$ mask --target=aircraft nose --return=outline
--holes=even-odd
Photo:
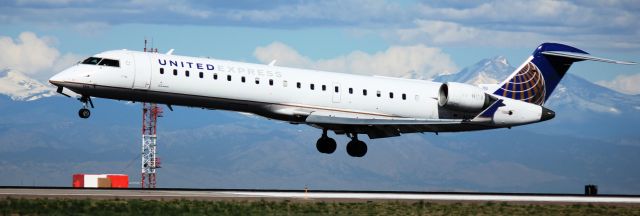
[[[63,80],[62,78],[64,77],[59,73],[55,75],[49,79],[49,82],[53,84],[57,83],[58,82],[62,82]]]
[[[541,121],[544,121],[552,119],[555,117],[555,112],[551,110],[544,107],[542,107]]]
[[[50,83],[55,85],[60,84],[66,81],[69,81],[69,74],[71,74],[72,73],[71,68],[70,68],[56,74],[49,79],[49,81]]]

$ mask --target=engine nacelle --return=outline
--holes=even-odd
[[[442,84],[439,90],[439,96],[438,100],[439,106],[448,109],[466,112],[476,112],[481,111],[485,108],[490,105],[490,98],[483,90],[478,87],[469,84],[450,82]]]

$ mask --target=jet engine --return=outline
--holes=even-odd
[[[439,95],[438,102],[439,106],[445,108],[458,111],[469,112],[478,112],[489,106],[491,101],[491,97],[478,87],[469,84],[450,82],[442,84],[439,90]]]

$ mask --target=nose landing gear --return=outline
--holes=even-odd
[[[90,97],[89,96],[85,96],[83,95],[82,97],[78,99],[79,101],[83,103],[83,106],[78,112],[79,117],[85,119],[90,117],[90,111],[88,108],[90,104],[91,108],[94,108],[94,106]]]
[[[86,108],[81,108],[78,112],[79,117],[85,119],[90,117],[90,110]]]

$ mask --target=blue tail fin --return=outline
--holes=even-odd
[[[589,54],[579,49],[566,45],[551,43],[544,43],[537,48],[533,53],[531,57],[526,61],[513,73],[504,81],[500,84],[500,88],[495,91],[494,94],[513,99],[520,100],[540,105],[543,105],[558,84],[573,62],[582,60],[557,56],[547,56],[542,53],[546,51],[558,51],[585,54]]]
[[[533,52],[532,56],[528,59],[505,80],[501,83],[499,88],[493,94],[540,105],[544,104],[568,70],[572,63],[585,60],[590,60],[621,64],[636,64],[633,62],[627,62],[595,57],[584,51],[567,45],[552,43],[543,43]]]

